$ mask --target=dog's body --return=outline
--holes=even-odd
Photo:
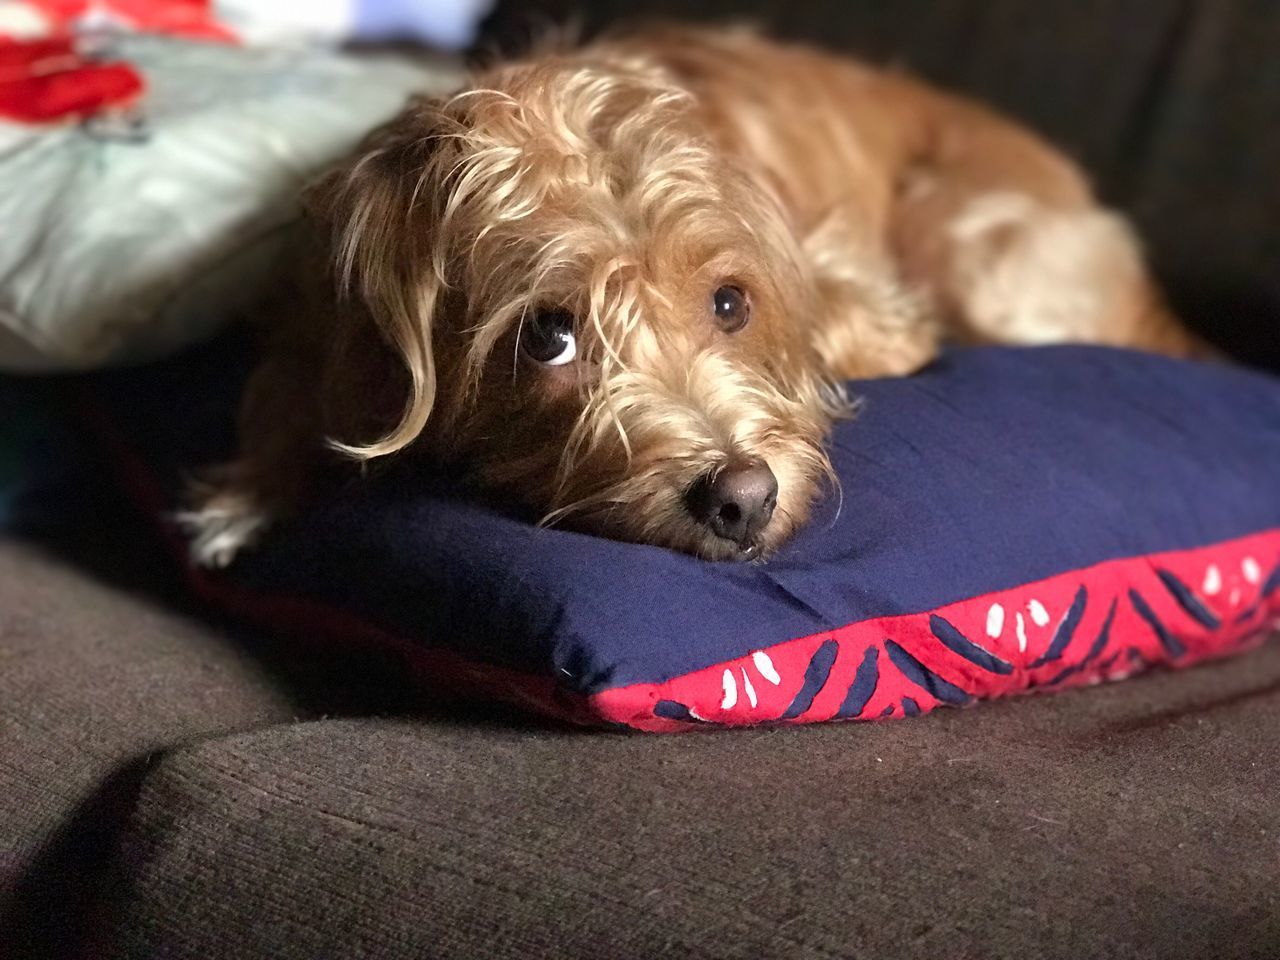
[[[911,79],[743,33],[670,29],[495,68],[447,101],[416,102],[314,191],[311,204],[319,224],[297,298],[274,322],[271,347],[244,400],[242,459],[214,474],[188,518],[200,561],[225,563],[271,519],[294,508],[340,461],[420,454],[456,464],[482,485],[518,496],[548,515],[609,536],[661,544],[711,558],[749,558],[775,548],[803,521],[829,469],[822,445],[832,421],[852,410],[838,383],[850,377],[908,374],[934,356],[940,337],[965,342],[1098,342],[1187,355],[1201,346],[1164,310],[1125,223],[1097,206],[1079,170],[1036,137],[976,104],[935,91]]]

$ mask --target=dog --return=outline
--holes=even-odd
[[[488,68],[453,97],[415,100],[305,197],[309,223],[292,295],[271,317],[267,348],[242,402],[240,457],[203,478],[185,522],[199,563],[223,565],[332,478],[359,474],[350,466],[427,457],[484,488],[529,504],[548,522],[724,561],[763,558],[790,537],[834,478],[823,445],[834,422],[856,410],[845,379],[910,374],[932,359],[942,343],[1093,342],[1188,356],[1206,350],[1165,308],[1126,221],[1099,206],[1079,168],[1035,135],[985,107],[911,78],[741,30],[663,27]]]

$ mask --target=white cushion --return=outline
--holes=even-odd
[[[134,124],[115,119],[40,128],[0,125],[0,329],[0,368],[11,370],[68,370],[150,359],[205,336],[250,304],[269,282],[288,227],[298,219],[298,192],[313,176],[350,151],[368,130],[394,115],[412,92],[441,93],[459,84],[460,71],[454,62],[360,57],[324,49],[239,47],[139,35],[119,37],[112,55],[138,66],[148,85]]]

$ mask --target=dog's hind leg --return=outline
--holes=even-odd
[[[961,341],[1030,344],[1075,341],[1138,347],[1173,354],[1200,353],[1202,345],[1167,311],[1146,267],[1138,242],[1125,220],[1097,204],[1081,172],[1048,144],[979,105],[928,91],[918,91],[913,99],[922,134],[907,166],[898,173],[890,240],[906,276],[929,292],[950,335]]]

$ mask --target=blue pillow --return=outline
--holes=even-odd
[[[1180,666],[1242,649],[1262,638],[1280,611],[1280,382],[1258,373],[1093,347],[975,348],[948,354],[917,376],[854,383],[865,404],[860,418],[837,427],[831,444],[844,498],[828,497],[804,530],[766,563],[709,563],[661,548],[536,527],[522,511],[468,500],[444,477],[394,472],[352,488],[277,529],[224,573],[190,570],[192,587],[205,597],[257,621],[342,642],[395,643],[432,688],[514,701],[566,719],[663,732],[696,726],[911,716],[945,704],[1120,678],[1159,663]],[[227,365],[216,353],[108,382],[101,394],[115,411],[133,488],[160,518],[169,515],[180,472],[226,455],[235,393],[217,394]]]

